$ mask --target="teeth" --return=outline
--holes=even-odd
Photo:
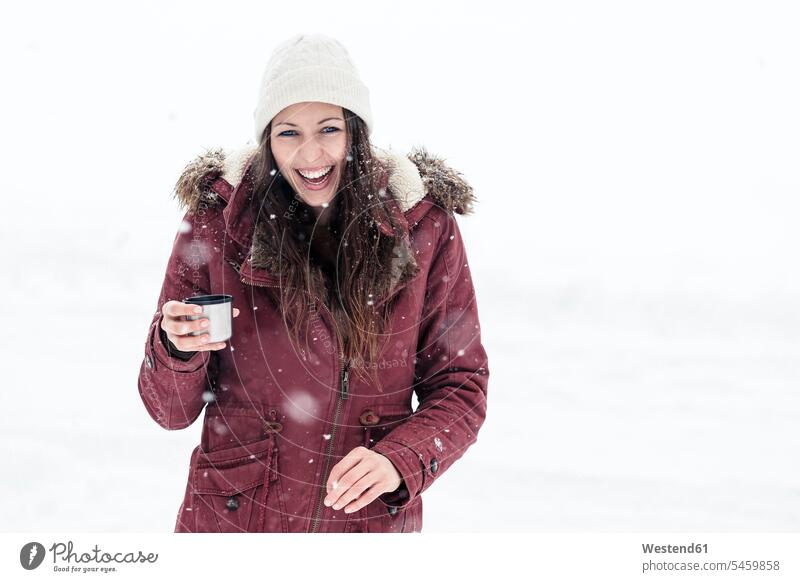
[[[317,179],[327,174],[334,166],[329,166],[322,170],[314,172],[307,172],[300,170],[296,170],[304,177],[310,179]]]

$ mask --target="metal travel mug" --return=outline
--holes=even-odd
[[[203,308],[203,312],[199,314],[187,316],[189,320],[194,320],[205,317],[209,320],[209,326],[203,330],[189,333],[194,336],[209,332],[209,343],[225,341],[232,337],[232,295],[215,294],[217,295],[203,295],[190,297],[183,300],[184,303],[199,305]]]

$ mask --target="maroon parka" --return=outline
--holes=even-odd
[[[305,325],[308,347],[299,350],[266,288],[277,285],[278,252],[259,233],[250,180],[242,179],[251,168],[256,146],[208,150],[186,166],[176,185],[176,196],[187,213],[176,237],[147,338],[137,389],[150,416],[165,430],[186,429],[204,411],[201,441],[191,453],[186,491],[177,515],[175,532],[417,532],[422,530],[422,494],[474,443],[485,418],[489,368],[481,338],[476,299],[466,253],[455,215],[472,213],[473,191],[459,173],[421,148],[406,156],[378,148],[373,149],[384,165],[383,183],[394,215],[399,217],[403,232],[385,231],[397,240],[389,285],[377,305],[399,293],[377,363],[384,392],[351,373],[337,346],[331,313],[319,298],[308,296],[314,307]],[[223,350],[198,352],[181,358],[161,333],[161,309],[168,300],[181,300],[194,294],[230,294],[241,314],[233,320],[233,336]],[[364,446],[389,458],[404,480],[398,490],[383,495],[358,511],[348,514],[323,505],[329,470],[354,448]],[[419,407],[412,411],[412,393],[416,393]]]

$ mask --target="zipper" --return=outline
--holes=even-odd
[[[340,388],[333,419],[332,432],[326,448],[325,463],[322,480],[319,486],[320,492],[312,521],[311,533],[317,533],[324,499],[327,493],[325,485],[328,477],[328,473],[337,430],[337,423],[341,410],[343,401],[348,399],[349,383],[349,368],[350,362],[345,360],[341,350],[339,350],[339,376]],[[242,283],[260,287],[280,287],[276,284],[272,284],[241,276],[240,279]],[[319,304],[323,310],[329,311],[316,295],[310,294]],[[237,271],[241,275],[240,269],[235,264],[231,263]],[[331,314],[331,321],[334,319]]]
[[[324,498],[327,493],[325,485],[329,475],[331,457],[337,430],[337,422],[343,401],[347,399],[348,392],[349,376],[349,362],[340,367],[340,378],[341,386],[339,396],[337,400],[334,416],[331,437],[328,441],[328,445],[326,450],[325,465],[323,472],[323,477],[320,486],[320,494],[318,498],[310,532],[315,534],[318,530],[319,522],[322,510]]]

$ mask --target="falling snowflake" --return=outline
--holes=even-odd
[[[465,354],[465,350],[464,349],[460,349],[457,351],[457,355],[459,356],[463,356]]]
[[[454,235],[450,235],[449,239],[452,240],[454,239]]]
[[[309,461],[309,463],[313,463],[313,459],[309,459],[308,463]]]
[[[202,397],[203,401],[207,403],[212,402],[216,399],[214,393],[211,391],[207,390],[203,392]]]
[[[270,175],[273,176],[275,175],[277,170],[276,169],[272,169],[270,172]]]
[[[183,220],[179,226],[179,229],[178,229],[180,233],[186,233],[190,232],[192,228],[190,222]]]
[[[440,452],[444,451],[443,450],[443,448],[441,440],[437,437],[434,438],[434,442],[436,449]]]
[[[276,217],[277,216],[273,213],[272,212],[269,216],[270,219],[275,219]]]
[[[324,202],[320,205],[324,208],[326,208],[330,205],[328,204],[330,203]]]
[[[330,439],[332,435],[330,434],[324,434],[322,435],[325,440],[330,440]]]

